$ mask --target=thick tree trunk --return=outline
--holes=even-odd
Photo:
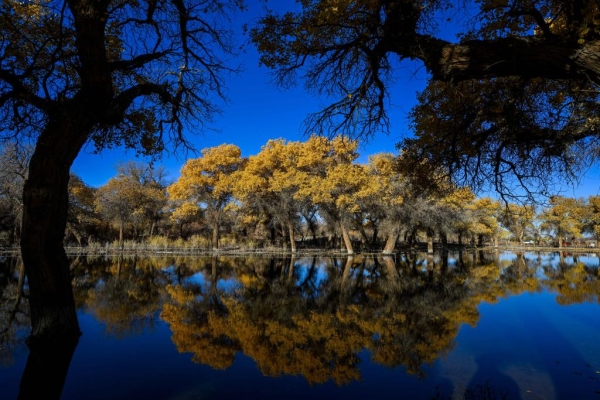
[[[389,235],[386,241],[386,243],[383,250],[383,254],[392,254],[394,251],[399,235],[399,234],[395,228]]]
[[[352,243],[348,232],[345,227],[343,223],[340,223],[340,227],[343,239],[347,252],[349,255],[354,254]]]
[[[66,379],[73,354],[78,343],[79,338],[73,338],[70,340],[66,340],[59,343],[44,343],[40,345],[32,347],[21,379],[18,400],[30,400],[43,398],[46,399],[60,399],[64,384]],[[43,392],[43,396],[40,396],[40,392]]]
[[[23,196],[23,218],[21,242],[22,256],[28,281],[33,339],[48,340],[67,340],[80,336],[80,330],[77,318],[70,274],[69,263],[63,245],[67,217],[69,168],[86,139],[67,136],[67,128],[60,124],[53,126],[51,122],[48,128],[41,134],[29,164],[29,175],[24,185]],[[63,125],[69,125],[68,117],[64,117]]]
[[[456,44],[428,36],[421,36],[416,39],[420,46],[412,46],[409,50],[412,56],[421,59],[436,80],[459,82],[463,80],[513,76],[519,76],[527,78],[541,78],[565,80],[583,78],[596,81],[600,80],[600,41],[589,41],[581,45],[566,41],[548,40],[538,36],[520,37],[511,36],[494,40],[471,40]],[[406,55],[408,48],[401,43],[397,43],[398,48],[390,50]]]

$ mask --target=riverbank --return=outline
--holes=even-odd
[[[345,249],[317,248],[299,248],[293,252],[289,248],[275,247],[252,248],[241,246],[228,246],[217,249],[202,247],[168,245],[164,246],[153,246],[148,244],[131,242],[120,246],[112,244],[87,246],[65,246],[66,253],[71,256],[84,255],[117,255],[121,254],[136,255],[198,255],[202,256],[217,255],[300,255],[304,256],[317,255],[349,255]],[[496,247],[490,246],[476,246],[451,244],[444,247],[434,245],[434,253],[442,250],[457,251],[509,251],[522,252],[526,251],[543,252],[592,253],[596,254],[600,253],[600,248],[578,247],[561,247],[506,244]],[[372,254],[377,255],[391,255],[410,252],[427,252],[427,243],[420,243],[415,245],[399,244],[391,254],[384,254],[382,250],[372,249],[363,249],[353,253],[364,255]],[[0,254],[19,254],[21,250],[17,247],[0,248]]]

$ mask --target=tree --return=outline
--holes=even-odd
[[[167,201],[163,180],[163,172],[159,169],[158,174],[151,165],[146,165],[130,162],[119,166],[117,176],[111,179],[96,191],[95,198],[96,210],[109,221],[114,223],[119,228],[119,245],[123,244],[124,230],[127,224],[146,223],[150,225],[150,235],[152,235],[155,223]]]
[[[542,229],[555,235],[559,248],[563,247],[563,241],[577,237],[581,235],[585,220],[586,209],[582,200],[557,196],[550,197],[549,207],[542,212],[539,218],[542,222]]]
[[[383,250],[384,254],[392,254],[400,233],[400,223],[402,219],[402,213],[403,197],[407,195],[408,185],[405,178],[398,172],[396,158],[390,153],[381,153],[369,157],[369,162],[367,166],[370,178],[375,180],[371,185],[373,188],[373,195],[366,199],[367,206],[365,207],[371,215],[376,215],[376,219],[382,220],[382,226],[387,233],[386,243]]]
[[[76,239],[80,246],[88,241],[88,236],[91,228],[99,223],[98,215],[95,212],[95,189],[84,183],[81,178],[74,174],[71,174],[68,187],[69,191],[69,203],[67,225],[67,229]]]
[[[9,142],[4,145],[0,151],[0,202],[2,209],[2,224],[10,229],[10,245],[19,240],[21,229],[21,223],[23,206],[22,195],[24,182],[27,178],[29,160],[33,149],[28,145],[22,146],[14,142]]]
[[[348,255],[354,253],[349,231],[353,215],[360,212],[360,202],[376,193],[377,188],[372,185],[374,181],[370,180],[365,166],[353,163],[358,157],[357,148],[359,143],[340,135],[330,140],[322,137],[312,136],[303,147],[304,155],[300,166],[308,167],[308,172],[298,193],[298,197],[306,197],[318,206],[320,215],[324,218],[334,227],[340,230]]]
[[[272,217],[271,223],[278,222],[288,232],[292,252],[296,252],[295,228],[301,212],[307,201],[299,196],[298,193],[306,175],[299,167],[301,163],[301,147],[305,144],[298,142],[286,142],[281,139],[268,141],[257,155],[250,156],[243,169],[238,172],[234,179],[234,194],[245,205],[257,213],[263,213]]]
[[[450,176],[475,190],[488,185],[506,195],[548,195],[555,177],[576,178],[578,170],[597,158],[599,118],[598,85],[600,81],[600,28],[597,24],[600,7],[596,0],[477,1],[479,11],[459,33],[456,44],[437,37],[435,33],[446,18],[473,14],[467,3],[455,1],[325,0],[301,1],[301,10],[280,15],[273,12],[262,18],[250,33],[261,55],[261,63],[274,70],[277,82],[283,86],[291,85],[299,74],[303,74],[308,90],[331,99],[332,104],[306,119],[306,131],[327,134],[345,134],[364,137],[389,128],[388,105],[390,101],[390,87],[407,59],[424,65],[431,78],[429,86],[419,97],[419,104],[411,114],[416,137],[399,143],[405,158],[414,160],[407,170],[414,172],[417,167]],[[514,192],[518,186],[527,188],[525,192]]]
[[[212,229],[212,249],[218,249],[219,231],[225,207],[232,201],[232,193],[234,181],[234,173],[241,168],[244,162],[239,147],[232,144],[222,144],[222,145],[202,150],[202,157],[188,160],[181,170],[181,175],[179,179],[167,188],[170,198],[174,200],[182,200],[183,202],[175,212],[184,215],[191,213],[196,213],[200,210],[205,210],[205,217]]]
[[[500,218],[501,222],[514,236],[518,240],[520,244],[523,244],[524,235],[527,230],[533,227],[533,223],[536,216],[534,205],[523,205],[511,203],[505,207],[504,212],[500,213]]]
[[[498,218],[501,208],[501,203],[488,197],[474,199],[467,207],[470,212],[472,220],[472,225],[471,230],[478,238],[479,245],[482,245],[483,238],[487,236],[492,240],[494,247],[498,247],[498,237],[502,230]]]
[[[76,338],[80,332],[75,311],[67,258],[62,245],[67,216],[69,169],[84,144],[91,143],[98,149],[120,145],[136,149],[143,154],[155,154],[172,145],[185,145],[184,125],[191,124],[201,129],[217,109],[214,101],[223,94],[222,71],[233,71],[223,63],[223,57],[234,52],[231,37],[226,27],[230,12],[241,5],[239,0],[191,1],[172,0],[163,2],[60,0],[21,2],[9,0],[0,4],[0,31],[3,39],[0,45],[0,117],[2,134],[22,140],[31,139],[36,143],[23,193],[23,221],[21,248],[29,285],[33,338]]]
[[[586,230],[593,234],[597,238],[595,239],[600,239],[600,196],[589,196],[588,201],[588,219],[586,225]]]
[[[166,189],[167,185],[166,178],[166,173],[163,167],[156,167],[151,163],[143,163],[130,161],[119,165],[118,169],[119,173],[126,177],[132,185],[135,198],[135,208],[132,217],[136,226],[149,227],[147,234],[152,238],[157,224],[163,217],[163,213],[167,203],[167,198]]]

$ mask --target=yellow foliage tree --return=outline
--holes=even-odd
[[[219,233],[223,212],[226,206],[231,202],[234,179],[234,173],[243,166],[244,160],[241,156],[241,152],[238,146],[231,144],[221,144],[223,145],[202,150],[202,157],[188,160],[181,170],[181,177],[166,189],[171,199],[182,202],[174,211],[175,215],[185,215],[203,210],[207,221],[212,229],[212,249],[218,249]]]
[[[379,188],[376,181],[371,179],[365,166],[353,163],[358,156],[357,149],[358,143],[340,135],[331,139],[316,136],[312,136],[304,145],[302,155],[299,164],[305,172],[298,195],[308,198],[319,207],[320,214],[332,224],[340,229],[348,254],[353,254],[353,248],[349,233],[349,225],[352,215],[360,211],[360,201],[376,193]]]
[[[306,200],[298,195],[300,186],[304,179],[303,173],[298,166],[303,144],[299,142],[287,142],[282,139],[268,141],[258,154],[249,157],[245,167],[236,174],[233,187],[235,196],[249,209],[256,214],[266,215],[271,225],[280,224],[288,233],[292,252],[296,251],[295,226],[301,209]]]
[[[542,229],[549,232],[553,233],[557,239],[559,248],[563,246],[563,241],[581,235],[585,216],[587,211],[582,200],[578,199],[562,197],[563,196],[554,196],[549,199],[550,206],[542,212],[539,218],[542,222]]]

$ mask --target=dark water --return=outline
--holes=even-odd
[[[334,399],[396,398],[417,399],[600,399],[600,274],[597,255],[561,256],[557,253],[474,253],[427,256],[401,255],[395,258],[370,257],[222,258],[80,258],[73,261],[74,284],[83,336],[74,352],[62,391],[62,399]],[[27,334],[27,296],[15,307],[19,269],[17,260],[5,259],[0,266],[0,399],[16,399],[29,352],[22,341]]]

